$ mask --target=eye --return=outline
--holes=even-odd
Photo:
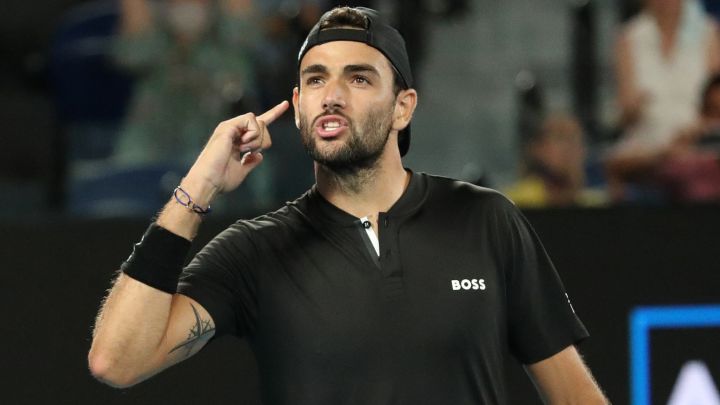
[[[352,83],[359,84],[370,84],[370,82],[368,78],[364,76],[360,75],[359,75],[352,77]]]
[[[322,78],[319,76],[311,76],[306,80],[306,84],[310,86],[314,86],[318,85],[322,83]]]

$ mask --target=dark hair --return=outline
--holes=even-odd
[[[336,8],[327,13],[319,23],[320,30],[339,28],[352,28],[364,30],[369,29],[369,22],[367,16],[351,7],[345,6]],[[409,88],[404,84],[404,81],[400,74],[393,64],[388,59],[388,63],[393,73],[393,92],[396,97],[401,90],[405,90]],[[298,83],[300,83],[299,76]]]
[[[706,114],[709,107],[710,100],[709,99],[710,94],[716,87],[720,86],[720,74],[715,74],[708,79],[702,91],[701,98],[701,103],[702,113]]]
[[[320,22],[320,30],[345,27],[354,28],[365,30],[368,29],[368,18],[360,12],[348,6],[336,8],[327,13]]]

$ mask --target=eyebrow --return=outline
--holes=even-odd
[[[352,64],[354,65],[349,65],[345,66],[344,71],[346,73],[351,73],[366,72],[371,73],[375,75],[379,75],[379,73],[377,69],[373,66],[368,64]]]
[[[323,73],[327,73],[328,71],[327,67],[323,65],[318,64],[314,64],[307,67],[301,71],[301,75],[310,74]]]
[[[345,74],[351,73],[366,72],[374,74],[379,76],[378,70],[373,66],[369,64],[350,64],[352,65],[347,65],[342,69]],[[326,66],[319,64],[314,64],[307,67],[301,71],[301,75],[312,74],[327,74],[328,70]]]

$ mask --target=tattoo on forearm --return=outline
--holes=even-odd
[[[215,329],[210,320],[202,320],[195,306],[190,303],[195,317],[195,322],[194,326],[190,328],[187,340],[173,348],[169,353],[175,352],[176,350],[185,349],[185,357],[189,357],[192,352],[194,347],[199,344],[208,340],[211,336]]]

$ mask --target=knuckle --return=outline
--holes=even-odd
[[[219,131],[223,132],[228,130],[232,127],[232,123],[231,120],[227,120],[220,122],[216,128],[217,131]]]

